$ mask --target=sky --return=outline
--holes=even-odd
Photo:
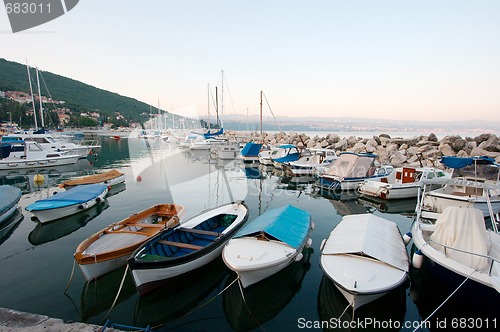
[[[428,121],[489,119],[500,120],[500,0],[418,0],[338,0],[318,1],[268,0],[264,1],[116,0],[81,0],[72,10],[50,22],[22,32],[12,33],[5,9],[0,8],[0,57],[33,66],[157,106],[182,115],[187,109],[202,116],[207,114],[207,86],[222,88],[220,73],[224,73],[224,114],[259,114],[259,94],[262,89],[275,116],[304,117],[345,117]]]

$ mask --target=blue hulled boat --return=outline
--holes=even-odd
[[[15,212],[17,208],[17,205],[21,197],[22,193],[19,188],[8,185],[1,185],[0,188],[0,227],[4,221],[9,219]]]

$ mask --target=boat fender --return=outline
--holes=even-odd
[[[417,269],[421,268],[423,261],[423,255],[421,251],[417,249],[413,255],[412,262],[412,266]]]
[[[98,197],[94,200],[98,203],[102,201],[101,197]]]
[[[79,203],[78,208],[83,210],[84,209],[84,205],[83,204],[80,204]]]
[[[311,230],[314,230],[315,229],[315,225],[314,222],[311,222]]]
[[[326,239],[323,239],[320,245],[320,251],[323,251],[326,241]]]
[[[301,260],[302,260],[303,256],[302,252],[301,254],[300,252],[295,258],[295,262],[296,260],[297,262]]]
[[[411,241],[412,237],[412,233],[411,232],[407,232],[403,237],[404,244],[407,245],[409,245],[407,244]]]
[[[310,238],[309,237],[306,243],[306,248],[310,248],[312,244],[312,239]]]

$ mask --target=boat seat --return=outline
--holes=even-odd
[[[199,229],[187,228],[179,228],[179,231],[189,232],[192,233],[205,235],[209,235],[213,236],[220,237],[221,234],[218,232],[203,230]]]
[[[191,249],[196,250],[203,248],[202,246],[194,245],[186,243],[176,242],[164,240],[158,240],[158,243],[160,243],[164,244],[178,247],[183,248]]]

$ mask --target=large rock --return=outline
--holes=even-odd
[[[438,140],[437,136],[433,133],[431,133],[427,138],[427,140],[433,142],[437,142]]]
[[[455,152],[451,146],[449,144],[445,143],[446,144],[441,144],[439,147],[439,151],[441,152],[443,156],[455,156]]]
[[[498,151],[497,148],[499,144],[498,140],[496,136],[492,135],[489,139],[479,144],[479,147],[485,150],[492,152],[496,152]]]
[[[348,144],[347,140],[345,139],[341,139],[336,143],[334,144],[334,148],[335,150],[339,150],[343,151],[347,148]]]
[[[398,152],[398,148],[399,148],[397,144],[392,143],[386,147],[386,151],[389,156],[392,156],[397,150]]]

